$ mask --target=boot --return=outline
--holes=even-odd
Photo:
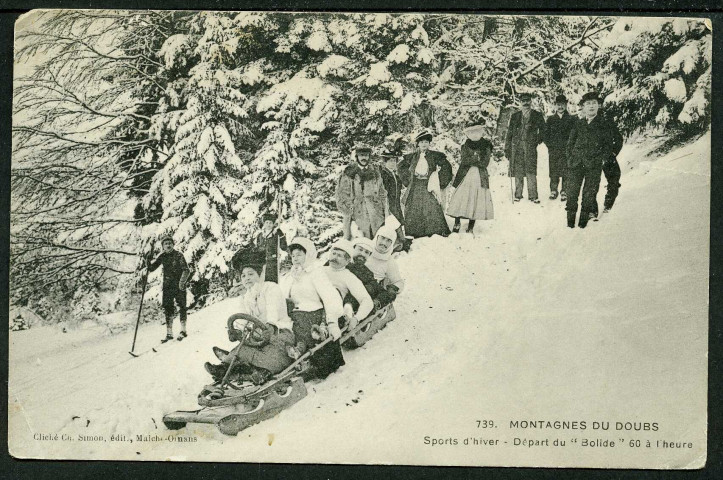
[[[452,231],[453,233],[457,233],[460,231],[461,225],[459,218],[457,218],[454,223]]]
[[[567,226],[570,228],[575,228],[575,222],[576,212],[567,212]]]
[[[565,201],[567,200],[567,196],[565,192],[563,190],[560,195],[560,200],[564,202]]]
[[[209,363],[211,362],[206,362],[204,365],[205,370],[210,374],[215,382],[221,381],[224,377],[228,369],[228,365],[224,364],[216,365]]]
[[[580,215],[578,223],[578,227],[581,228],[586,228],[588,222],[590,218],[590,214],[587,212],[582,211]]]
[[[229,352],[218,347],[214,346],[213,348],[213,352],[218,359],[222,361]]]
[[[165,338],[161,340],[161,343],[165,343],[171,340],[173,340],[173,338],[172,334],[167,334]]]

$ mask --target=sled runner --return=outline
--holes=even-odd
[[[227,435],[235,435],[240,431],[262,421],[273,417],[306,396],[307,390],[301,375],[309,368],[309,358],[331,341],[330,336],[308,351],[281,372],[275,375],[266,383],[258,386],[248,383],[239,384],[232,382],[226,382],[226,378],[215,384],[205,386],[198,397],[198,403],[202,408],[190,411],[177,411],[163,416],[163,422],[168,429],[175,430],[183,428],[189,423],[201,423],[216,424],[220,431]],[[367,342],[376,332],[396,317],[392,303],[378,310],[362,321],[352,331],[344,331],[340,341],[342,345],[360,346]],[[234,315],[229,320],[229,325],[238,316]]]

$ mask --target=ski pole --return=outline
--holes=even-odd
[[[138,312],[136,325],[135,328],[132,346],[131,350],[129,352],[132,356],[136,357],[137,356],[134,352],[137,336],[141,315],[142,311],[143,303],[147,285],[148,278],[150,271],[147,264],[146,266],[146,271],[142,281],[142,290]],[[152,244],[149,255],[152,258],[154,251]]]

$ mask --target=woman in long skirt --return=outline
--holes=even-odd
[[[489,220],[494,218],[494,214],[491,193],[489,189],[489,178],[487,170],[492,150],[492,145],[487,139],[483,138],[484,126],[476,125],[465,129],[466,140],[461,149],[461,163],[452,185],[456,188],[450,202],[447,213],[456,219],[453,228],[453,232],[459,232],[461,225],[461,219],[465,218],[469,220],[467,232],[472,234],[476,220]]]
[[[447,236],[450,232],[442,206],[442,192],[452,180],[452,169],[451,165],[443,153],[428,149],[433,136],[429,131],[424,131],[415,138],[418,147],[418,151],[405,157],[399,165],[399,172],[402,182],[408,188],[402,201],[404,205],[405,234],[412,237],[425,237],[435,235]]]

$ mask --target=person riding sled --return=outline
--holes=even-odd
[[[333,339],[319,350],[310,358],[314,376],[325,377],[345,364],[338,340],[342,337],[338,321],[344,313],[341,297],[326,275],[317,265],[317,251],[312,241],[302,237],[297,237],[288,245],[293,268],[281,279],[281,290],[293,306],[290,314],[297,345],[289,350],[291,356],[297,357],[321,342],[328,335]]]
[[[397,225],[393,217],[388,217],[387,222],[378,231],[373,241],[374,250],[365,263],[366,267],[373,273],[375,278],[392,297],[392,301],[404,289],[404,281],[401,275],[396,261],[392,258],[394,241],[396,240],[396,231]]]
[[[373,241],[363,237],[359,237],[353,241],[353,261],[347,267],[363,284],[373,301],[376,309],[378,309],[393,302],[397,293],[396,289],[390,289],[389,291],[383,287],[381,282],[377,281],[372,271],[366,266],[366,262],[372,255],[375,250]],[[358,308],[354,303],[354,298],[349,301],[354,308]]]
[[[186,324],[187,320],[186,285],[191,272],[182,253],[174,249],[174,240],[169,234],[161,238],[162,252],[156,259],[148,264],[148,271],[152,272],[162,265],[163,269],[162,304],[165,316],[167,333],[165,338],[161,340],[161,344],[173,340],[173,324],[175,313],[175,303],[178,306],[181,328],[177,341],[180,341],[187,337]]]
[[[360,279],[351,272],[347,267],[353,259],[354,251],[351,242],[343,238],[336,241],[331,248],[328,264],[322,268],[332,284],[339,292],[343,300],[344,312],[343,321],[352,329],[362,320],[368,316],[374,308],[374,303],[369,293]]]
[[[280,288],[276,283],[264,280],[265,252],[249,251],[238,258],[237,267],[241,272],[241,281],[246,290],[240,305],[240,315],[234,315],[237,319],[230,322],[229,340],[242,342],[229,352],[214,346],[213,351],[221,361],[220,366],[207,362],[204,367],[213,377],[215,381],[221,380],[226,374],[231,364],[235,366],[230,374],[239,375],[241,380],[249,380],[256,384],[262,384],[272,375],[280,372],[292,363],[293,359],[288,354],[288,347],[295,345],[295,337],[291,320],[288,315],[285,300]],[[260,321],[244,326],[244,321],[248,321],[246,314]],[[238,338],[238,331],[251,331],[246,339]]]

